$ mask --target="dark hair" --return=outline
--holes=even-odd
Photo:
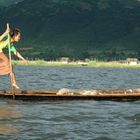
[[[11,36],[12,37],[17,35],[22,32],[17,28],[15,28],[12,33]]]

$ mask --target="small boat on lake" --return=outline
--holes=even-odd
[[[58,100],[111,100],[122,101],[139,100],[140,98],[140,89],[123,89],[105,90],[81,90],[65,89],[61,89],[59,90],[16,90],[14,91],[14,95],[16,100],[51,100],[49,101]],[[0,90],[0,98],[7,98],[12,99],[13,97],[12,91],[10,90]]]

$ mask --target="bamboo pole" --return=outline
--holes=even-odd
[[[10,35],[8,33],[8,43],[9,57],[9,62],[11,75],[11,84],[12,90],[11,88],[12,91],[13,99],[15,99],[15,94],[13,84],[13,72],[11,60],[11,56],[10,45]],[[9,24],[7,24],[8,29],[9,28]]]

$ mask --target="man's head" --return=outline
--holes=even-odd
[[[21,38],[21,31],[19,29],[15,28],[12,33],[11,36],[11,37],[13,40],[13,42],[19,42]]]

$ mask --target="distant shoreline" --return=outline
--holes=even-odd
[[[87,67],[102,68],[140,68],[140,64],[132,65],[121,63],[120,63],[116,61],[106,62],[96,61],[82,62],[84,63],[72,62],[66,63],[58,61],[46,61],[42,60],[30,61],[27,63],[25,63],[21,61],[13,60],[12,63],[13,65],[26,66],[58,66],[73,67]]]

